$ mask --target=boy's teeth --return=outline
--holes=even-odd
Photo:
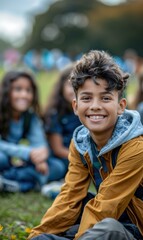
[[[103,119],[105,117],[101,116],[90,116],[91,119]]]

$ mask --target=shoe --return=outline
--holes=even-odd
[[[52,182],[43,186],[41,189],[41,194],[53,200],[54,199],[55,199],[60,192],[61,190],[61,188],[63,184],[63,182],[55,181],[53,182]]]
[[[15,181],[10,180],[6,179],[1,176],[0,177],[0,192],[4,191],[5,192],[19,192],[20,190],[19,184]]]

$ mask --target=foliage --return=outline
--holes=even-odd
[[[41,50],[43,48],[49,49],[58,48],[68,53],[72,56],[92,49],[103,49],[111,52],[111,54],[122,56],[126,49],[131,48],[137,50],[139,54],[143,55],[141,32],[143,31],[143,2],[138,0],[134,1],[128,1],[125,3],[115,6],[107,6],[96,0],[80,0],[76,1],[70,0],[69,1],[64,0],[60,1],[57,1],[43,14],[36,17],[35,24],[31,36],[24,47],[24,50],[33,49]]]
[[[0,40],[0,52],[1,54],[6,50],[9,48],[13,47],[12,46],[11,44],[1,39]]]

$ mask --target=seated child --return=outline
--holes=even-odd
[[[125,110],[126,106],[126,99],[122,97],[127,81],[128,75],[122,72],[118,65],[114,61],[112,57],[103,51],[91,51],[80,59],[75,66],[71,75],[71,81],[77,98],[73,100],[73,106],[75,114],[78,115],[83,125],[78,127],[74,132],[72,141],[70,145],[69,162],[70,160],[69,169],[60,193],[55,200],[44,216],[39,226],[35,227],[31,232],[29,239],[36,240],[64,240],[68,239],[83,240],[94,240],[99,239],[106,240],[115,239],[122,240],[143,239],[143,135],[143,127],[140,121],[139,113],[131,110]],[[87,194],[91,179],[95,185],[96,191],[95,197],[91,194]]]
[[[69,65],[63,69],[59,77],[59,79],[56,83],[49,102],[44,115],[44,121],[45,131],[47,135],[51,151],[50,158],[55,159],[56,159],[60,162],[63,163],[63,179],[68,169],[68,165],[69,163],[68,158],[69,148],[70,142],[72,138],[73,132],[77,126],[81,125],[81,124],[78,117],[74,114],[72,107],[72,101],[75,97],[75,95],[71,84],[69,80],[70,74],[73,68],[73,65]]]
[[[70,74],[72,70],[74,65],[70,64],[62,70],[58,80],[55,85],[54,89],[51,95],[50,101],[48,101],[48,105],[45,111],[44,117],[45,127],[45,131],[47,135],[51,151],[49,157],[51,161],[57,160],[63,167],[63,171],[62,178],[64,178],[67,172],[69,163],[68,158],[69,148],[70,142],[72,138],[73,132],[77,126],[81,125],[78,117],[74,113],[72,107],[72,101],[75,96],[74,91],[71,84],[69,80]],[[43,186],[41,191],[46,197],[54,199],[58,194],[60,190],[63,183],[63,179],[62,181],[54,182]]]
[[[35,188],[36,185],[41,186],[49,181],[61,179],[61,167],[58,161],[54,160],[55,161],[48,160],[48,156],[49,152],[45,136],[43,127],[39,116],[38,90],[34,79],[31,74],[25,72],[15,71],[11,71],[6,73],[1,83],[0,108],[0,175],[0,191],[8,191],[13,192],[20,191],[24,192],[29,190]],[[12,160],[17,157],[21,162],[20,166],[14,166]],[[26,139],[28,143],[21,142],[22,139]]]

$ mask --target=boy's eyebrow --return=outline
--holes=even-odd
[[[88,92],[86,91],[84,92],[80,92],[80,95],[88,94],[92,94],[92,92]]]
[[[85,92],[80,92],[80,95],[84,95],[85,94],[89,95],[93,94],[93,92],[83,91]],[[106,94],[108,94],[113,95],[112,91],[103,91],[105,92],[100,92],[101,95]]]
[[[113,95],[113,92],[108,90],[108,91],[101,92],[101,94],[108,94]]]

